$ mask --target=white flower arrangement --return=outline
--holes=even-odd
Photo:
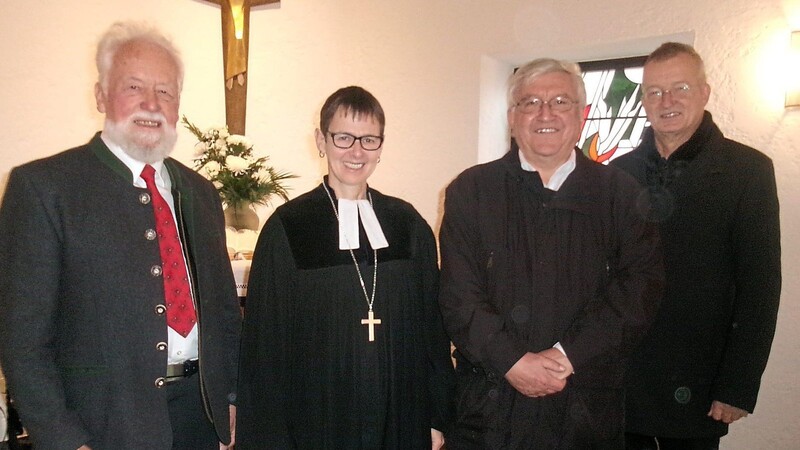
[[[283,181],[297,177],[289,172],[280,172],[266,164],[268,157],[264,156],[256,158],[253,154],[253,145],[245,136],[229,134],[227,127],[212,127],[202,131],[183,116],[181,121],[197,139],[194,169],[211,181],[217,189],[223,203],[228,207],[239,208],[251,204],[268,204],[270,196],[277,195],[288,201],[288,193]]]

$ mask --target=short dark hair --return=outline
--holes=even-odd
[[[320,114],[320,129],[325,135],[329,130],[328,128],[334,116],[340,108],[344,110],[345,114],[355,117],[371,117],[377,120],[380,126],[380,132],[383,136],[385,124],[385,117],[383,109],[377,99],[369,92],[363,88],[358,86],[350,86],[339,89],[329,96],[323,105]]]
[[[697,65],[702,79],[705,80],[706,77],[704,63],[701,57],[691,45],[675,42],[666,42],[662,44],[648,56],[644,64],[645,66],[649,63],[654,62],[661,62],[675,57],[681,55],[688,55]]]

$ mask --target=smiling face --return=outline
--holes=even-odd
[[[655,89],[662,90],[663,96],[645,101],[644,106],[655,135],[657,145],[663,156],[668,156],[691,137],[701,124],[705,107],[710,97],[710,88],[705,79],[697,62],[688,54],[679,54],[671,58],[659,61],[651,61],[644,66],[643,77],[643,93]],[[689,89],[683,94],[675,95],[675,87],[685,83]]]
[[[106,115],[106,122],[104,132],[113,142],[121,146],[129,155],[138,160],[149,163],[163,159],[172,149],[177,137],[176,126],[180,96],[178,82],[179,70],[177,64],[169,53],[158,45],[144,41],[134,41],[120,47],[114,57],[113,64],[109,72],[105,89],[99,83],[94,87],[98,111]]]
[[[366,194],[367,180],[375,169],[383,148],[367,152],[361,145],[361,141],[355,141],[350,149],[342,149],[334,146],[331,133],[347,133],[355,137],[370,136],[382,136],[379,122],[373,116],[368,116],[347,114],[345,109],[339,108],[328,126],[328,135],[317,129],[315,134],[318,150],[327,156],[328,168],[328,182],[335,192],[337,197],[343,199],[364,199]]]
[[[542,105],[540,111],[526,114],[514,106],[508,110],[508,120],[511,132],[527,161],[539,170],[547,170],[555,168],[567,161],[580,137],[582,121],[582,114],[578,102],[564,112],[553,111],[549,105]],[[534,81],[518,89],[515,94],[514,103],[535,97],[547,102],[558,96],[566,97],[574,101],[580,99],[572,75],[564,72],[550,72],[537,77]]]

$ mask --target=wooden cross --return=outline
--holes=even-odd
[[[276,3],[280,3],[280,0],[203,0],[221,6],[223,56],[225,87],[226,123],[231,134],[245,135],[246,113],[247,83],[248,52],[249,47],[249,19],[250,7]]]
[[[361,322],[362,325],[368,325],[369,329],[369,341],[371,342],[375,340],[374,331],[374,326],[381,324],[381,319],[374,319],[374,313],[372,310],[368,310],[368,319],[362,319]]]

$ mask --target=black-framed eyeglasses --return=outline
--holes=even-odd
[[[549,105],[552,112],[566,112],[572,109],[578,102],[566,96],[560,95],[545,101],[537,97],[528,97],[521,100],[514,105],[517,111],[526,114],[538,114],[542,109],[544,105]]]
[[[352,147],[356,141],[359,141],[362,148],[367,151],[374,151],[381,148],[384,138],[383,136],[366,135],[358,137],[348,133],[340,133],[328,132],[335,147],[342,149],[348,149]]]
[[[666,93],[670,93],[674,99],[683,99],[689,97],[692,91],[691,86],[687,83],[683,82],[674,84],[670,89],[662,89],[658,87],[651,87],[646,89],[644,93],[644,101],[650,103],[657,103],[661,101]]]

